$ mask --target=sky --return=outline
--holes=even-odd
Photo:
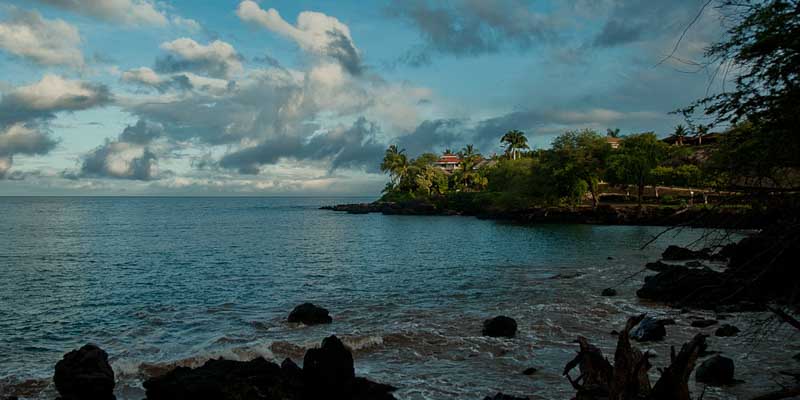
[[[725,27],[717,9],[703,0],[404,0],[390,1],[214,0],[0,0],[0,195],[154,195],[377,196],[388,179],[378,169],[385,147],[396,143],[412,156],[475,145],[485,156],[501,152],[499,138],[511,128],[524,131],[532,148],[547,148],[555,136],[568,130],[619,128],[623,134],[651,131],[666,137],[682,119],[670,112],[721,89],[711,70],[698,66],[707,45],[720,39]]]

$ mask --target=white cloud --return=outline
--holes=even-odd
[[[80,48],[81,38],[77,28],[60,19],[49,20],[44,18],[36,11],[24,11],[11,8],[10,19],[0,23],[0,48],[14,55],[25,58],[44,65],[64,65],[79,67],[83,65],[84,61]]]
[[[127,25],[148,25],[163,26],[167,25],[167,17],[155,7],[154,2],[150,0],[37,0],[37,1],[84,15],[110,22],[121,23]]]
[[[202,29],[201,25],[197,21],[193,19],[185,18],[178,16],[173,16],[171,19],[173,25],[180,27],[186,30],[191,33],[196,33],[201,31]]]
[[[132,70],[124,71],[121,75],[121,79],[126,82],[137,83],[149,86],[156,86],[162,83],[162,78],[156,72],[151,69],[147,67],[140,67]]]
[[[303,11],[297,16],[297,25],[292,25],[282,18],[278,11],[273,8],[265,11],[254,1],[247,0],[240,3],[236,12],[240,19],[247,22],[256,24],[295,41],[303,50],[318,56],[329,57],[338,60],[347,71],[355,75],[360,74],[362,68],[360,54],[352,39],[349,27],[335,18],[322,13],[310,11]]]
[[[232,45],[217,39],[206,46],[188,38],[180,38],[173,41],[162,43],[160,48],[177,56],[160,59],[157,63],[157,69],[166,72],[172,72],[192,70],[199,70],[215,77],[229,77],[241,73],[243,69],[241,58]]]
[[[53,110],[65,111],[85,109],[108,101],[109,94],[95,86],[82,81],[66,79],[57,75],[47,74],[40,81],[30,85],[19,87],[11,93],[3,98],[5,104],[6,97],[12,97],[18,103],[24,104],[27,108],[38,111]]]

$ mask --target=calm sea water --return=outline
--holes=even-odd
[[[466,217],[423,217],[345,214],[318,210],[320,205],[371,200],[322,198],[0,198],[0,395],[17,394],[32,398],[54,398],[49,378],[62,353],[91,341],[108,350],[118,379],[118,398],[141,399],[141,380],[175,365],[197,365],[214,356],[248,360],[259,355],[279,362],[287,356],[301,362],[304,351],[331,334],[341,335],[355,351],[357,374],[398,386],[400,399],[478,399],[500,390],[533,398],[567,398],[573,392],[560,370],[574,354],[576,335],[588,336],[611,356],[615,340],[608,332],[620,328],[627,316],[641,312],[677,318],[666,342],[644,346],[659,354],[655,365],[664,366],[669,345],[678,345],[698,331],[687,327],[689,314],[638,301],[634,293],[643,276],[620,282],[657,256],[668,243],[690,243],[703,233],[692,229],[666,235],[642,251],[640,247],[663,228],[566,225],[518,226]],[[779,329],[765,336],[750,327],[760,315],[743,315],[727,320],[746,330],[740,338],[711,339],[713,348],[737,359],[737,377],[747,382],[730,388],[710,389],[705,398],[729,398],[774,387],[773,376],[800,349],[789,332]],[[294,306],[307,300],[328,308],[336,321],[330,325],[311,327],[288,325],[284,320]],[[483,338],[480,333],[482,319],[500,314],[516,317],[521,330],[514,340]],[[617,285],[621,294],[613,298],[599,297],[601,289]],[[520,374],[528,366],[540,369],[531,377]]]

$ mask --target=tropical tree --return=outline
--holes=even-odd
[[[461,190],[466,191],[480,190],[487,185],[487,179],[475,168],[482,157],[475,149],[472,144],[468,144],[459,152],[460,160],[459,169],[453,175],[455,183]]]
[[[613,138],[618,138],[620,134],[620,129],[618,128],[613,129],[609,128],[607,128],[606,133],[607,136]]]
[[[587,188],[591,195],[593,207],[597,207],[599,203],[598,190],[599,183],[605,172],[607,160],[611,152],[611,147],[603,136],[593,130],[586,129],[578,131],[568,131],[554,139],[552,148],[559,165],[557,173],[564,179],[576,179],[585,183]]]
[[[529,149],[527,142],[527,138],[525,137],[524,133],[518,130],[511,130],[502,136],[501,141],[504,145],[506,154],[509,158],[516,160],[518,157],[520,150]]]
[[[702,141],[703,137],[707,135],[710,128],[706,125],[699,125],[698,127],[697,125],[695,136],[697,137],[698,141],[698,145],[702,145]]]
[[[647,185],[654,183],[657,177],[654,171],[669,154],[669,146],[658,139],[654,133],[650,132],[628,136],[621,141],[620,148],[608,159],[608,176],[610,181],[618,183],[631,183],[637,185],[637,200],[640,207],[642,205],[644,190]]]
[[[408,160],[405,154],[405,149],[399,149],[398,146],[393,144],[387,148],[382,162],[380,166],[381,171],[389,174],[391,187],[395,189],[407,174],[409,165]]]
[[[676,126],[674,131],[674,135],[676,139],[676,143],[679,145],[683,145],[683,141],[684,139],[687,135],[687,131],[684,125],[680,124]]]

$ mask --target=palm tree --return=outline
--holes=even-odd
[[[613,138],[618,138],[620,133],[620,129],[618,128],[613,129],[607,128],[607,136]]]
[[[474,156],[478,155],[475,150],[473,145],[471,144],[467,144],[459,153],[462,158],[470,158]]]
[[[516,160],[518,155],[519,151],[523,149],[528,149],[527,139],[522,131],[515,130],[509,130],[501,139],[501,143],[505,143],[506,149],[506,155],[511,159]]]
[[[702,138],[708,134],[708,130],[709,130],[708,126],[704,125],[701,125],[697,127],[696,137],[698,138],[698,145],[702,145]]]
[[[676,143],[679,145],[683,145],[683,141],[685,136],[687,135],[687,131],[685,127],[681,124],[680,124],[675,127],[674,135],[676,138]]]
[[[385,152],[385,155],[383,161],[380,166],[381,171],[385,173],[389,173],[392,186],[396,187],[397,185],[407,173],[408,169],[408,160],[405,154],[405,149],[399,149],[397,145],[390,145]]]

